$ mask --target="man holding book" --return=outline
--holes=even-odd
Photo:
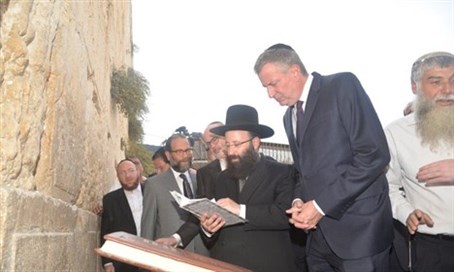
[[[225,226],[225,220],[217,214],[205,214],[200,217],[205,241],[211,245],[210,252],[211,257],[256,271],[295,271],[294,258],[290,239],[288,218],[285,212],[291,206],[295,177],[294,168],[290,165],[282,164],[270,159],[265,158],[259,151],[262,138],[270,137],[275,133],[270,127],[259,124],[257,111],[252,107],[244,105],[233,105],[227,110],[226,125],[214,128],[210,131],[218,135],[225,136],[225,146],[227,157],[227,169],[219,174],[214,182],[214,196],[220,206],[246,219],[247,223],[230,226]]]

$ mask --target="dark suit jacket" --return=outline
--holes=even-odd
[[[284,125],[295,164],[300,174],[300,181],[297,185],[295,196],[305,201],[315,200],[326,215],[319,223],[318,231],[322,231],[329,246],[339,257],[347,259],[359,258],[373,255],[384,250],[391,245],[393,235],[391,207],[388,192],[388,185],[384,171],[390,159],[389,151],[383,130],[372,104],[357,78],[352,73],[341,73],[328,76],[313,73],[313,80],[306,103],[303,120],[303,133],[301,139],[296,140],[293,133],[291,112],[292,108],[287,109],[284,118]]]
[[[290,240],[288,217],[285,212],[291,205],[294,184],[295,172],[292,166],[265,159],[262,155],[260,160],[253,169],[240,194],[237,180],[230,177],[226,171],[221,172],[215,182],[214,194],[216,199],[229,198],[238,203],[246,205],[246,215],[247,223],[224,227],[214,235],[211,239],[214,244],[210,251],[211,257],[242,266],[257,271],[294,271],[294,263],[292,247]]]
[[[212,199],[214,196],[214,181],[218,175],[221,171],[220,161],[217,159],[204,166],[197,170],[196,178],[197,180],[197,187],[196,198],[205,198]],[[184,247],[199,233],[200,229],[199,224],[199,220],[195,216],[191,215],[187,222],[180,227],[176,233],[180,236]]]
[[[203,167],[200,168],[197,172],[197,198],[206,198],[210,199],[213,198],[213,194],[214,180],[219,173],[221,172],[221,168],[220,161],[217,159],[212,161]]]
[[[103,198],[103,210],[101,222],[101,233],[100,231],[101,244],[104,244],[105,241],[103,237],[107,234],[118,231],[124,231],[132,234],[137,235],[136,227],[128,201],[122,188],[120,188],[107,194]],[[102,265],[111,262],[114,264],[116,271],[138,271],[138,268],[102,257]]]

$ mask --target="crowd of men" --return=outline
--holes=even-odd
[[[253,68],[268,96],[287,108],[283,120],[294,164],[283,164],[260,153],[261,140],[273,136],[274,130],[260,122],[256,109],[247,105],[232,105],[227,109],[225,122],[211,122],[201,136],[209,154],[209,163],[196,171],[192,166],[193,142],[180,132],[170,135],[158,156],[168,167],[160,167],[159,173],[144,180],[140,164],[128,158],[119,162],[116,171],[121,187],[103,197],[101,236],[116,231],[125,231],[164,244],[181,248],[257,271],[362,271],[454,271],[454,154],[454,55],[448,52],[434,52],[423,55],[412,64],[410,82],[415,98],[405,110],[405,115],[383,128],[368,95],[355,75],[349,72],[326,75],[308,71],[293,48],[284,44],[275,44],[260,54]],[[178,191],[190,198],[214,198],[219,205],[245,219],[247,223],[225,226],[225,219],[216,214],[205,214],[197,217],[178,207],[169,191]],[[138,268],[102,257],[104,271],[139,271]]]

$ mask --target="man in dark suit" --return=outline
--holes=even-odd
[[[276,44],[264,51],[257,60],[254,68],[262,84],[267,90],[269,96],[288,108],[284,116],[284,125],[296,167],[299,173],[299,181],[295,190],[295,197],[292,208],[287,211],[291,216],[290,222],[296,226],[309,232],[307,250],[307,258],[310,271],[386,271],[388,267],[388,255],[393,236],[391,209],[385,170],[390,158],[388,147],[382,127],[372,104],[356,76],[351,73],[342,73],[325,76],[315,73],[309,74],[295,51],[288,45]]]
[[[224,227],[225,223],[224,219],[215,214],[206,214],[201,217],[201,222],[207,242],[211,245],[210,252],[211,257],[242,266],[255,271],[295,271],[294,260],[290,238],[288,218],[285,212],[291,205],[295,176],[294,168],[290,165],[282,164],[270,159],[265,158],[259,151],[262,138],[270,137],[275,133],[272,129],[266,126],[259,124],[257,112],[254,108],[244,105],[236,105],[229,107],[227,112],[226,125],[211,129],[217,135],[225,135],[225,147],[227,154],[227,169],[219,174],[215,181],[214,196],[218,204],[232,212],[246,219],[246,223]]]
[[[101,222],[101,233],[100,231],[101,244],[105,244],[104,235],[118,231],[124,231],[136,235],[140,232],[140,223],[142,212],[142,197],[141,174],[136,164],[132,161],[128,159],[124,159],[118,163],[116,170],[118,179],[122,187],[103,196],[103,210]],[[138,271],[138,268],[102,257],[102,263],[105,271],[108,272],[114,271],[121,272],[125,271],[128,272]]]
[[[203,141],[207,146],[208,160],[208,164],[200,168],[197,172],[197,180],[198,188],[197,195],[199,199],[205,197],[211,199],[213,196],[213,189],[212,189],[216,175],[226,168],[226,162],[225,157],[224,146],[225,142],[223,137],[215,134],[211,130],[211,129],[225,125],[222,122],[217,121],[209,123],[202,136]]]

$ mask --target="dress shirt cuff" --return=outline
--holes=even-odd
[[[181,238],[179,234],[176,233],[172,235],[173,239],[174,237],[176,241],[176,243],[174,247],[183,247],[182,239]]]
[[[293,206],[296,201],[300,201],[304,203],[302,200],[303,199],[297,198],[295,198],[292,202],[292,208]]]
[[[211,233],[210,233],[203,228],[203,226],[201,226],[202,232],[209,238],[211,238],[213,234]]]
[[[239,216],[243,218],[244,219],[246,219],[246,205],[244,204],[240,204],[240,212]]]
[[[318,205],[314,199],[313,202],[313,203],[318,212],[324,216],[325,216],[325,213],[323,211]]]

